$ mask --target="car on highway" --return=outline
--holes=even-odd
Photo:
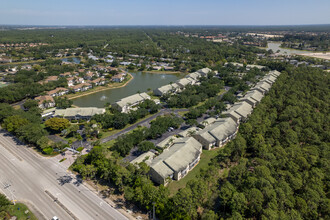
[[[51,219],[54,220],[58,220],[60,219],[56,216],[55,216]]]

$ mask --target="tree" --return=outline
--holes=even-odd
[[[50,118],[52,119],[48,119],[45,123],[46,128],[48,128],[53,131],[58,132],[59,132],[69,127],[70,125],[70,124],[69,120],[62,118]]]
[[[30,122],[26,119],[21,117],[22,116],[16,115],[12,115],[14,116],[10,116],[5,119],[2,125],[7,131],[15,133],[17,129],[23,126],[28,124]]]
[[[70,100],[66,97],[62,98],[58,97],[56,98],[55,99],[56,107],[62,109],[70,108],[72,106],[73,102],[74,101]]]
[[[38,124],[37,124],[30,123],[23,126],[22,126],[16,130],[16,133],[20,140],[26,142],[26,143],[37,144],[38,140],[39,140],[48,133]]]
[[[7,198],[6,196],[0,193],[0,208],[10,205],[11,205],[11,203]]]
[[[155,148],[155,146],[152,142],[148,141],[144,141],[139,144],[138,145],[138,150],[141,152],[146,152],[150,150]]]
[[[36,100],[28,99],[29,100],[25,101],[24,106],[23,104],[24,108],[29,109],[33,108],[38,107],[38,102]]]

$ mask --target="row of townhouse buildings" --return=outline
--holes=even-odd
[[[157,147],[162,149],[164,152],[157,157],[155,153],[151,152],[144,153],[130,163],[136,164],[143,162],[150,166],[150,171],[149,173],[153,181],[157,183],[166,185],[171,179],[175,180],[179,180],[185,176],[199,162],[202,151],[203,148],[207,150],[218,147],[222,147],[236,136],[240,123],[246,121],[248,117],[256,106],[270,89],[272,85],[280,74],[278,71],[270,71],[267,75],[262,78],[251,90],[246,93],[244,97],[240,98],[239,101],[223,112],[223,118],[210,118],[206,120],[207,124],[203,129],[197,127],[193,127],[181,132],[176,136],[169,137],[157,144]]]
[[[204,69],[199,70],[196,72],[188,74],[186,77],[178,80],[174,83],[168,84],[154,90],[153,91],[154,95],[158,96],[162,96],[168,94],[176,93],[182,91],[187,85],[191,85],[198,84],[199,82],[199,78],[207,75],[210,71],[211,73],[211,69],[207,68],[202,68]]]
[[[112,104],[111,103],[111,107],[123,113],[127,113],[131,111],[131,110],[135,110],[138,104],[139,104],[146,100],[150,100],[151,98],[148,94],[144,92],[145,93],[140,93],[129,96],[122,99]]]

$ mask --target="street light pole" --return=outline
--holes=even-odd
[[[156,220],[155,211],[155,204],[157,203],[153,202],[152,205],[153,203],[153,220]]]

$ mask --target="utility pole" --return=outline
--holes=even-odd
[[[152,205],[153,203],[153,220],[156,220],[155,211],[155,204],[157,203],[153,202]]]

